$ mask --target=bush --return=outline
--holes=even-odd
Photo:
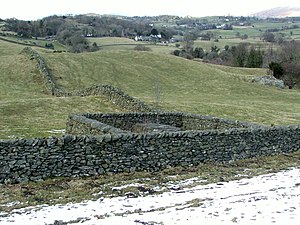
[[[281,79],[283,77],[284,73],[284,69],[280,63],[272,62],[269,65],[269,69],[273,72],[273,76],[278,79]]]
[[[90,48],[91,53],[92,52],[97,51],[100,49],[96,42],[94,42]]]
[[[180,56],[181,50],[174,50],[173,54],[176,56]]]
[[[176,50],[172,53],[176,56],[182,57],[188,59],[193,59],[194,58],[193,55],[188,52],[184,50]]]
[[[203,48],[199,47],[196,47],[193,52],[193,56],[196,58],[201,58],[202,59],[205,55],[205,50],[204,52]]]
[[[51,43],[48,44],[47,42],[45,45],[46,48],[50,49],[54,49],[54,45]]]

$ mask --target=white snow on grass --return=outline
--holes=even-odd
[[[66,130],[64,129],[60,130],[54,129],[49,131],[48,132],[48,133],[57,134],[65,134],[66,132]]]
[[[284,224],[293,225],[300,224],[300,169],[295,168],[291,170],[263,175],[248,179],[204,185],[198,185],[192,188],[185,188],[157,195],[149,195],[144,197],[132,198],[125,197],[101,198],[96,201],[88,201],[74,204],[70,203],[65,205],[45,206],[31,207],[13,211],[9,214],[5,213],[0,213],[0,224],[5,225],[10,224],[31,225],[52,224],[56,221],[67,222],[67,224],[91,224],[112,225],[116,224],[133,225],[151,225],[162,224],[166,225],[199,224]]]

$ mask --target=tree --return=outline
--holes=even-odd
[[[17,27],[17,34],[22,37],[27,38],[33,37],[32,36],[32,27],[30,23],[31,22],[23,21],[19,21]]]
[[[225,24],[225,27],[222,29],[227,30],[233,30],[233,28],[232,24]]]
[[[180,56],[181,50],[177,50],[179,49],[175,50],[174,50],[173,54],[176,56]]]
[[[71,52],[79,53],[84,51],[88,51],[89,46],[86,38],[85,38],[78,33],[76,33],[70,37],[68,42]]]
[[[211,61],[217,59],[219,56],[217,52],[213,51],[211,51],[211,52],[207,54],[205,58],[206,60]]]
[[[217,53],[221,50],[216,46],[212,46],[211,48],[211,52],[216,52]]]
[[[69,30],[64,30],[60,32],[59,32],[57,36],[57,40],[61,43],[65,45],[69,45],[68,44],[70,45],[70,43],[68,43],[69,38],[73,35],[71,31]]]
[[[163,30],[162,32],[161,30],[161,35],[162,39],[163,39],[167,41],[169,41],[173,36],[172,32],[171,32],[168,30]]]
[[[263,35],[263,40],[269,42],[275,42],[275,35],[273,33],[269,32],[265,32]]]
[[[184,50],[189,52],[192,48],[193,50],[194,40],[193,35],[192,35],[188,33],[184,35],[183,40],[183,44],[182,42],[183,48]]]
[[[90,49],[91,52],[98,51],[100,49],[96,42],[93,42],[93,43]]]
[[[54,45],[51,43],[48,44],[47,42],[45,45],[46,48],[50,49],[54,49]]]
[[[241,39],[244,40],[248,39],[248,35],[246,34],[245,34],[241,36]]]
[[[151,35],[157,36],[159,33],[157,29],[153,28],[151,31]]]
[[[269,65],[269,69],[273,72],[273,76],[278,79],[282,79],[283,75],[284,75],[284,71],[283,66],[279,63],[275,62],[271,62]]]
[[[231,51],[229,46],[227,44],[225,47],[225,50],[221,51],[219,55],[219,56],[221,59],[223,63],[224,64],[228,65],[232,65],[233,57],[233,55]]]
[[[258,68],[262,67],[263,63],[263,52],[259,49],[257,50],[253,47],[252,46],[248,55],[247,60],[246,67],[253,68]]]
[[[280,55],[281,63],[284,69],[284,74],[282,79],[284,80],[285,84],[292,88],[295,86],[299,86],[300,88],[300,43],[295,41],[289,41],[291,42],[284,43],[282,46],[282,50],[280,51]]]
[[[233,55],[233,64],[234,66],[243,67],[245,66],[248,54],[247,44],[243,44],[243,43],[236,46],[232,46],[231,48],[231,51]]]
[[[300,87],[300,65],[299,61],[294,61],[292,62],[286,63],[282,66],[284,66],[284,74],[283,79],[285,84],[291,88],[295,87],[296,86]]]
[[[196,58],[201,58],[201,59],[205,56],[205,52],[204,52],[203,48],[199,47],[196,47],[193,52],[193,56]]]
[[[280,53],[279,51],[280,56],[279,57],[281,62],[291,62],[295,61],[300,62],[300,43],[295,41],[289,41],[291,42],[284,43],[284,46],[283,44]]]
[[[71,52],[80,53],[78,52],[88,51],[89,49],[89,47],[87,39],[81,35],[81,32],[73,32],[69,30],[63,30],[62,33],[61,31],[57,37],[58,41],[63,44],[68,46]]]

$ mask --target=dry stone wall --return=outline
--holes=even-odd
[[[177,112],[155,112],[139,113],[113,113],[105,114],[101,113],[91,114],[74,114],[69,117],[67,124],[67,133],[72,134],[97,134],[99,135],[109,133],[117,133],[121,132],[126,133],[134,133],[136,129],[136,124],[156,124],[167,125],[172,127],[176,127],[183,131],[188,130],[208,130],[219,129],[242,128],[254,128],[265,127],[261,125],[239,121],[230,120],[209,116],[196,115],[192,114]]]
[[[81,121],[94,123],[94,129],[98,126],[107,126],[107,130],[116,129],[103,135],[67,135],[63,137],[56,137],[41,139],[19,140],[8,140],[0,141],[0,183],[13,183],[43,180],[52,177],[62,176],[67,177],[88,176],[102,174],[142,171],[159,171],[168,167],[181,166],[187,167],[207,162],[227,162],[233,160],[299,151],[300,141],[300,126],[272,127],[253,126],[215,130],[189,130],[174,132],[143,133],[139,134],[113,127],[95,120],[82,116]]]
[[[106,84],[102,85],[103,84],[94,85],[90,87],[81,90],[77,90],[68,92],[63,89],[56,84],[55,80],[48,67],[43,57],[36,51],[29,47],[25,47],[21,53],[29,56],[31,60],[35,60],[37,63],[37,67],[42,75],[44,79],[47,88],[50,93],[55,96],[59,97],[82,96],[82,97],[91,95],[96,96],[101,96],[105,98],[109,101],[121,108],[132,111],[141,112],[154,111],[155,109],[145,104],[144,102],[130,96],[119,89],[110,85]]]
[[[281,127],[267,127],[254,124],[211,117],[179,113],[149,112],[147,113],[92,114],[72,114],[67,123],[67,131],[71,134],[61,137],[40,138],[32,139],[0,140],[0,183],[14,183],[32,181],[38,181],[53,177],[78,177],[112,173],[143,171],[159,171],[169,167],[180,166],[190,166],[208,162],[227,162],[233,160],[292,152],[300,150],[300,125]],[[55,96],[67,96],[106,93],[110,101],[118,101],[136,111],[149,111],[151,108],[110,86],[97,86],[81,91],[67,93],[57,87],[50,74],[44,73],[47,69],[42,59],[36,59],[40,55],[32,54],[31,49],[27,49],[32,58],[37,60],[41,71],[48,79],[49,88]],[[168,128],[179,128],[172,131],[137,133],[136,124],[156,126],[162,125]]]

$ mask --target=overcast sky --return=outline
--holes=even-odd
[[[273,0],[269,1],[265,0],[184,0],[177,1],[177,0],[108,0],[5,0],[7,1],[1,0],[0,14],[0,18],[5,19],[10,18],[14,18],[26,20],[33,20],[40,19],[47,16],[54,15],[79,14],[91,13],[104,14],[112,14],[130,16],[151,16],[162,15],[195,16],[201,17],[211,15],[224,15],[245,16],[259,11],[276,7],[283,7],[287,6],[294,7],[300,7],[300,0]]]

